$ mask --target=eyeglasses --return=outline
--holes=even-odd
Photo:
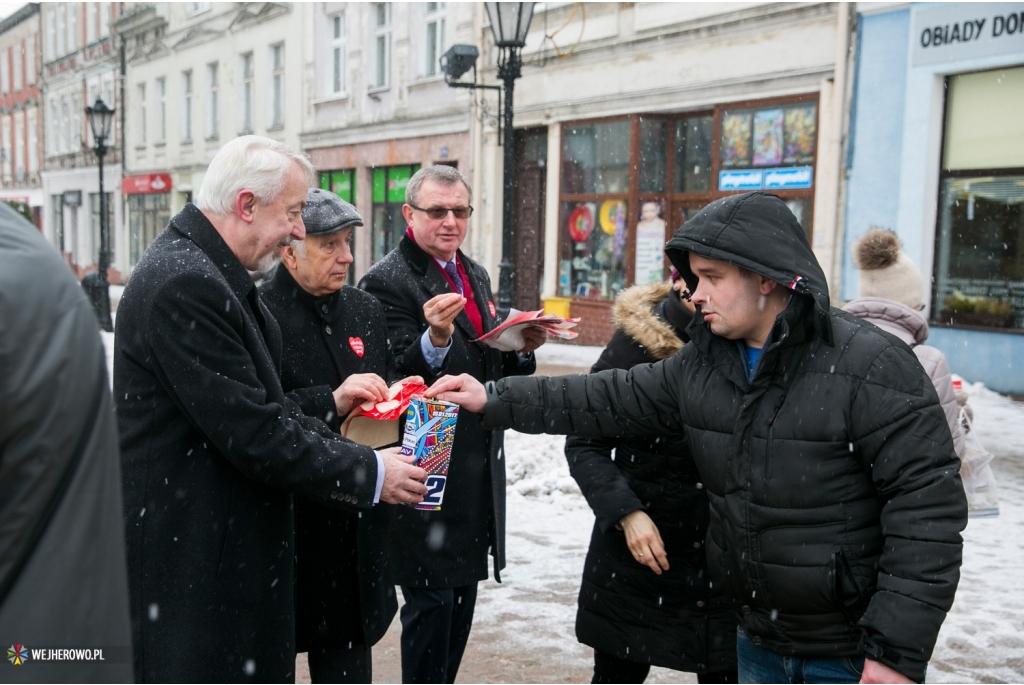
[[[423,208],[410,204],[409,206],[415,210],[422,211],[432,220],[440,220],[445,219],[449,211],[453,214],[455,218],[461,220],[467,219],[473,214],[473,207],[471,206],[449,208],[439,207]]]

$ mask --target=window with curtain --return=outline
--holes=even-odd
[[[993,328],[1024,328],[1024,66],[947,76],[947,95],[936,235],[934,292],[931,315],[934,322],[946,325]]]

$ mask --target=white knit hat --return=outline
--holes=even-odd
[[[898,238],[892,231],[879,228],[872,228],[856,242],[854,249],[854,261],[860,272],[858,297],[874,297],[894,300],[916,310],[924,303],[923,279],[920,271],[913,261],[901,250]]]

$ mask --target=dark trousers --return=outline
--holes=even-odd
[[[470,633],[477,593],[477,582],[469,585],[448,589],[436,589],[401,587],[405,602],[400,615],[402,626],[401,642],[403,683],[454,683],[455,679]]]
[[[308,654],[308,660],[311,683],[372,683],[372,666],[371,649],[363,645],[354,645],[350,647],[311,648]]]
[[[615,656],[609,653],[594,649],[595,668],[592,683],[632,683],[639,684],[644,682],[649,673],[650,664],[629,661]],[[737,671],[722,671],[720,672],[698,673],[698,683],[737,683]]]

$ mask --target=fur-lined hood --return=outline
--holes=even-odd
[[[642,345],[657,359],[665,359],[673,356],[682,348],[683,344],[670,325],[656,314],[655,309],[666,298],[673,295],[671,284],[666,282],[635,286],[622,291],[617,297],[613,310],[613,320],[622,331]]]

